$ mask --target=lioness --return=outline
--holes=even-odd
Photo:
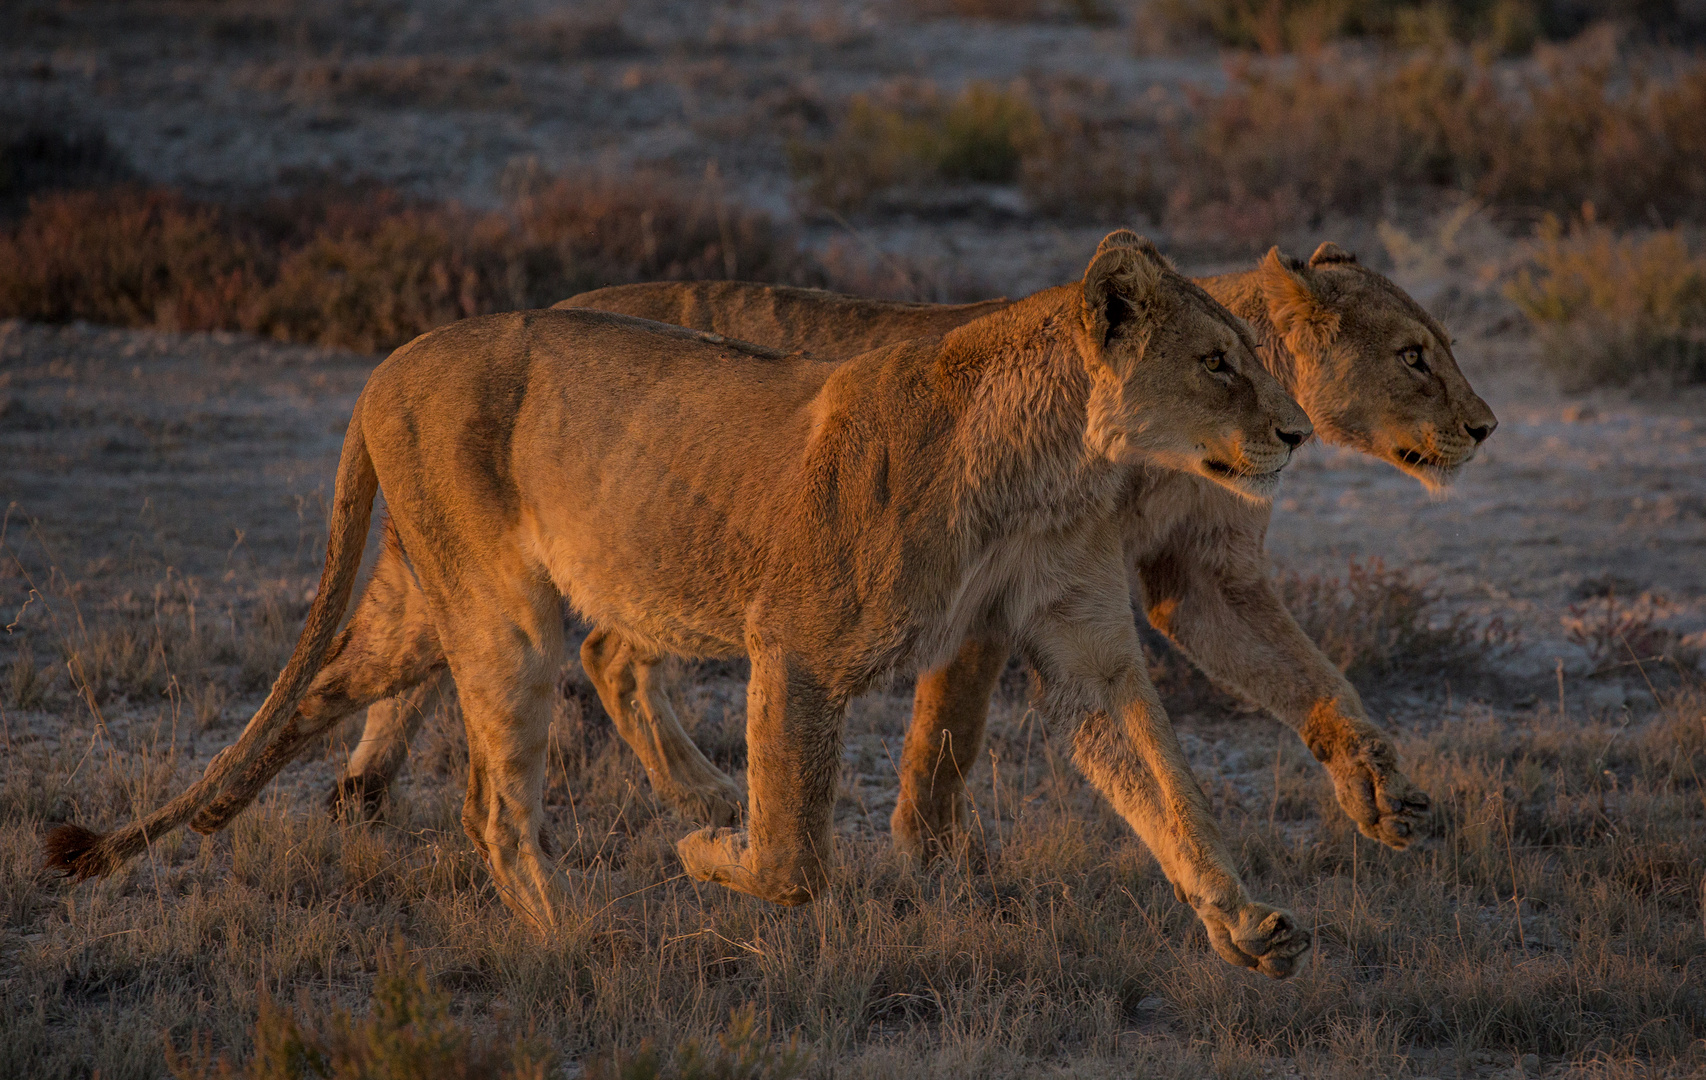
[[[477,317],[432,332],[394,352],[371,376],[355,409],[340,461],[325,571],[302,637],[278,683],[242,735],[190,790],[148,818],[103,837],[66,825],[47,837],[49,863],[81,875],[104,872],[190,817],[287,725],[358,696],[389,695],[394,642],[358,615],[333,647],[333,631],[351,594],[375,491],[385,492],[396,542],[412,566],[461,696],[472,763],[463,825],[487,860],[506,903],[543,930],[565,914],[562,878],[539,844],[547,724],[563,647],[563,597],[602,630],[651,655],[748,656],[749,827],[697,830],[677,845],[689,874],[783,904],[806,903],[826,885],[842,721],[849,701],[895,666],[939,664],[969,636],[1014,643],[1040,672],[1042,711],[1071,735],[1075,760],[1142,836],[1225,959],[1279,978],[1290,973],[1310,938],[1290,914],[1250,899],[1147,677],[1124,586],[1126,517],[1165,469],[1194,472],[1246,499],[1270,499],[1280,470],[1312,430],[1305,415],[1256,361],[1247,328],[1131,233],[1107,237],[1082,277],[928,341],[902,343],[831,365],[625,316],[574,310]]]
[[[1305,636],[1274,593],[1262,548],[1271,507],[1242,500],[1192,476],[1177,475],[1151,489],[1148,503],[1135,508],[1126,542],[1134,595],[1154,625],[1214,679],[1262,705],[1296,730],[1332,776],[1339,803],[1364,834],[1398,849],[1407,845],[1428,798],[1403,776],[1388,738],[1370,722],[1356,691]],[[1396,285],[1332,243],[1323,243],[1306,263],[1272,251],[1252,270],[1198,282],[1253,327],[1262,362],[1303,405],[1321,438],[1386,460],[1434,489],[1447,483],[1496,427],[1496,418],[1459,372],[1445,330]],[[942,332],[1008,306],[1005,300],[955,306],[878,302],[808,290],[732,282],[623,285],[583,294],[557,305],[617,311],[828,357]],[[900,794],[891,824],[897,845],[917,855],[961,833],[963,778],[978,762],[989,696],[1010,651],[998,643],[971,641],[947,667],[921,675],[900,772]],[[595,632],[583,651],[587,670],[624,738],[638,753],[658,794],[701,823],[731,824],[740,812],[740,789],[693,746],[645,659],[626,643]],[[409,735],[440,690],[441,676],[406,695],[371,706],[363,738],[332,795],[377,800],[406,756]],[[414,602],[406,573],[388,584],[399,610]],[[416,649],[433,653],[430,626],[417,617]],[[247,803],[255,788],[219,800],[224,815]],[[1191,507],[1185,514],[1154,508],[1182,500]],[[223,824],[213,813],[198,828]]]

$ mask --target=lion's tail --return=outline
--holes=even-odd
[[[151,841],[180,827],[221,790],[227,780],[257,757],[295,711],[321,667],[350,599],[362,558],[378,481],[361,425],[361,404],[359,400],[346,434],[337,474],[326,559],[319,585],[297,645],[271,691],[235,743],[220,752],[207,767],[202,777],[176,798],[144,818],[102,835],[69,823],[50,832],[44,842],[45,866],[80,879],[107,874],[143,850]]]

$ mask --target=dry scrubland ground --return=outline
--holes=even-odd
[[[1287,984],[1270,984],[1218,962],[1135,838],[1085,788],[1025,705],[1023,672],[1006,681],[973,789],[979,817],[967,858],[923,873],[896,863],[885,838],[910,687],[862,700],[849,720],[835,894],[790,912],[681,879],[672,844],[688,827],[658,805],[576,671],[565,674],[547,798],[564,863],[577,869],[586,923],[539,946],[503,910],[458,823],[466,755],[454,710],[432,721],[377,824],[338,821],[319,809],[348,732],[292,768],[226,835],[175,835],[112,880],[73,888],[36,877],[39,836],[58,820],[109,826],[159,802],[234,737],[291,649],[322,552],[325,497],[344,423],[373,356],[224,336],[0,322],[0,740],[0,1076],[162,1076],[171,1045],[204,1049],[188,1076],[229,1052],[288,1063],[290,1046],[384,1047],[388,1062],[456,1053],[492,1070],[546,1050],[562,1074],[786,1075],[792,1038],[816,1075],[1552,1075],[1694,1075],[1706,1069],[1706,690],[1706,401],[1699,390],[1561,396],[1540,361],[1596,355],[1602,368],[1549,367],[1588,383],[1655,334],[1686,361],[1705,321],[1706,269],[1672,272],[1666,232],[1613,273],[1582,278],[1615,335],[1571,322],[1573,277],[1541,277],[1515,299],[1561,328],[1536,336],[1507,297],[1533,212],[1484,140],[1450,143],[1485,211],[1346,182],[1412,159],[1250,97],[1216,113],[1233,134],[1171,154],[1178,175],[1120,187],[1132,146],[1165,147],[1168,110],[1232,85],[1212,51],[1133,52],[1142,20],[1099,21],[1095,5],[944,2],[925,11],[1026,16],[1015,22],[916,18],[892,4],[497,4],[26,3],[0,46],[0,93],[11,111],[105,137],[0,148],[0,204],[34,187],[134,180],[225,200],[222,219],[143,212],[109,228],[110,196],[55,204],[0,269],[5,309],[159,326],[227,326],[372,348],[468,310],[547,300],[609,279],[736,272],[922,296],[1024,291],[1075,275],[1106,224],[1148,221],[1189,269],[1216,270],[1277,238],[1301,255],[1330,235],[1392,272],[1452,325],[1466,370],[1501,416],[1501,428],[1450,499],[1434,501],[1392,470],[1315,446],[1288,473],[1270,544],[1304,624],[1360,684],[1436,803],[1426,843],[1397,855],[1354,836],[1316,765],[1287,732],[1207,685],[1156,641],[1153,669],[1255,892],[1296,909],[1318,933],[1312,964]],[[1576,200],[1625,168],[1617,147],[1694,146],[1701,109],[1658,97],[1591,161],[1552,163]],[[700,744],[738,777],[744,761],[739,667],[705,665],[683,682]],[[1242,203],[1203,177],[1267,175],[1234,150],[1287,144],[1333,180]],[[474,210],[387,208],[374,227],[360,195],[316,193],[363,177]],[[1023,99],[1064,142],[1026,142]],[[1555,267],[1617,238],[1585,227]],[[678,189],[630,182],[633,166],[686,176]],[[606,181],[551,187],[549,175],[589,167]],[[1686,206],[1699,168],[1660,177]],[[1302,34],[1304,16],[1228,35]],[[295,191],[300,201],[249,212],[250,195]],[[339,1009],[374,1018],[377,1029],[334,1030]],[[1317,102],[1344,102],[1344,88],[1306,83]],[[492,1034],[491,1044],[455,1046],[460,1027]],[[1094,224],[1061,208],[1099,198]],[[1507,90],[1531,70],[1498,60]],[[1591,40],[1562,69],[1591,69]]]

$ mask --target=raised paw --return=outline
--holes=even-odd
[[[1428,795],[1410,781],[1397,766],[1395,753],[1384,738],[1373,737],[1360,739],[1349,752],[1335,756],[1327,765],[1335,786],[1338,802],[1363,835],[1395,849],[1404,849],[1419,835],[1422,818],[1431,805]]]
[[[1243,905],[1231,916],[1215,905],[1206,905],[1198,910],[1212,946],[1223,959],[1235,965],[1255,970],[1273,979],[1285,979],[1295,972],[1312,942],[1311,935],[1290,912],[1263,904],[1251,902]]]
[[[821,886],[821,875],[812,868],[766,867],[757,865],[745,830],[707,827],[696,831],[678,841],[677,850],[687,873],[695,879],[714,883],[785,906],[793,906],[810,902],[814,894],[814,885]]]

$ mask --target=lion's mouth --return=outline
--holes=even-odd
[[[1409,448],[1400,448],[1395,451],[1396,457],[1404,463],[1413,467],[1438,469],[1446,467],[1445,463],[1436,455]]]
[[[1200,463],[1203,473],[1230,489],[1250,499],[1260,502],[1270,501],[1278,487],[1280,468],[1263,471],[1237,466],[1210,458],[1203,458]]]
[[[1234,480],[1264,480],[1278,475],[1283,467],[1266,470],[1260,470],[1247,467],[1236,466],[1210,458],[1204,458],[1201,462],[1207,471],[1218,477]]]

